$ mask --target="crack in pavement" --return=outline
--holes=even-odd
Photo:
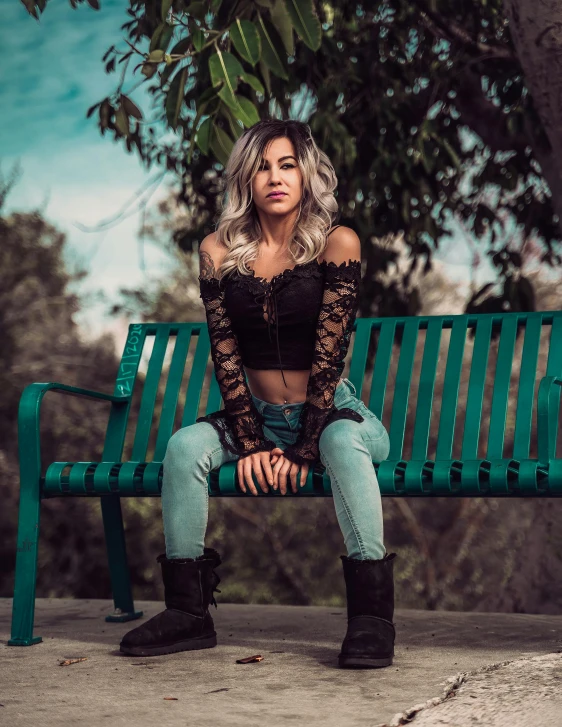
[[[416,705],[394,715],[390,722],[376,725],[375,727],[397,727],[415,722],[416,727],[472,727],[476,723],[484,724],[488,727],[527,727],[531,724],[562,724],[562,694],[560,688],[562,681],[562,649],[553,653],[498,662],[468,672],[460,672],[446,680],[443,694]]]

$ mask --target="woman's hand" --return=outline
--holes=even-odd
[[[283,451],[279,448],[274,448],[271,452],[271,464],[275,465],[273,471],[273,487],[275,491],[279,487],[281,494],[285,495],[287,491],[287,474],[289,474],[291,480],[292,492],[297,493],[297,473],[301,470],[300,483],[301,487],[305,485],[310,465],[304,464],[300,466],[283,457]]]
[[[245,482],[253,495],[259,495],[253,481],[252,476],[252,472],[254,472],[261,488],[266,495],[269,492],[268,483],[272,485],[274,480],[270,460],[270,451],[263,451],[254,453],[238,459],[237,466],[237,471],[238,481],[243,492],[246,492]]]

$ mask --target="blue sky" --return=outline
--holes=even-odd
[[[127,154],[122,145],[100,135],[94,118],[86,119],[86,109],[115,89],[117,74],[106,75],[101,59],[110,44],[123,45],[120,27],[127,19],[122,0],[103,0],[102,10],[97,12],[85,5],[73,10],[67,0],[51,0],[38,23],[17,0],[0,0],[1,15],[0,42],[3,52],[0,104],[3,111],[2,134],[0,138],[0,160],[5,176],[16,160],[20,162],[23,174],[7,201],[7,210],[26,210],[41,207],[50,221],[67,234],[69,265],[74,261],[85,263],[90,273],[80,286],[86,310],[76,319],[93,333],[106,325],[101,306],[88,304],[88,293],[101,288],[113,299],[120,286],[131,286],[142,282],[146,277],[140,269],[137,236],[140,219],[137,214],[106,231],[90,233],[80,230],[75,223],[90,227],[116,213],[145,182],[160,173],[158,168],[146,171],[135,155]],[[169,257],[148,241],[144,247],[146,276],[162,276],[169,268]],[[164,182],[151,200],[165,196],[166,191]],[[143,99],[138,90],[134,98]]]
[[[164,277],[171,264],[168,256],[150,241],[144,245],[146,273],[141,270],[137,242],[139,215],[135,215],[108,230],[92,233],[85,232],[76,225],[92,226],[115,214],[146,181],[160,173],[156,167],[147,173],[135,155],[125,153],[122,145],[100,135],[94,118],[86,119],[86,110],[116,87],[117,74],[106,75],[101,58],[111,44],[123,47],[121,26],[127,19],[124,0],[102,0],[102,9],[98,13],[85,4],[73,10],[67,0],[50,0],[43,15],[36,21],[17,0],[0,0],[2,63],[3,74],[0,83],[0,103],[3,110],[0,143],[0,161],[5,175],[17,160],[22,166],[22,177],[8,199],[7,211],[43,208],[45,216],[67,235],[69,263],[75,260],[86,265],[90,273],[79,289],[84,301],[84,311],[76,319],[93,335],[108,325],[110,320],[102,318],[102,307],[89,302],[95,290],[100,289],[114,299],[119,288],[141,284],[149,277]],[[447,244],[443,241],[442,249],[452,264],[447,266],[448,273],[462,281],[468,278],[463,258],[467,245]],[[152,199],[152,203],[167,195],[164,182]],[[147,108],[140,89],[132,97]]]

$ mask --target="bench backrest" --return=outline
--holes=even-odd
[[[519,460],[536,456],[536,406],[538,385],[543,375],[562,375],[562,310],[545,312],[357,319],[343,375],[355,385],[358,395],[389,430],[391,443],[390,460],[465,459],[512,457]],[[114,393],[138,396],[139,417],[131,417],[124,458],[133,461],[162,461],[169,438],[176,429],[194,423],[197,417],[223,407],[210,355],[210,344],[206,322],[131,324],[119,369]],[[148,360],[145,377],[138,375],[141,358]],[[366,368],[371,359],[375,365]]]

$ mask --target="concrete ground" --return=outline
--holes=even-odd
[[[406,723],[426,727],[482,725],[497,726],[562,725],[562,616],[443,612],[396,609],[395,620],[397,635],[394,665],[380,669],[340,669],[336,662],[346,626],[345,608],[223,604],[211,608],[219,640],[216,648],[148,658],[124,656],[117,650],[122,635],[142,622],[106,623],[103,617],[113,609],[111,600],[37,599],[35,631],[44,641],[31,647],[8,647],[12,599],[0,599],[0,724],[15,727],[63,725],[87,727],[102,725],[233,727],[297,725],[392,727]],[[149,618],[164,608],[162,602],[140,601],[135,604]],[[259,663],[237,664],[236,659],[259,654],[265,657]],[[60,667],[63,659],[83,657],[87,660]]]

